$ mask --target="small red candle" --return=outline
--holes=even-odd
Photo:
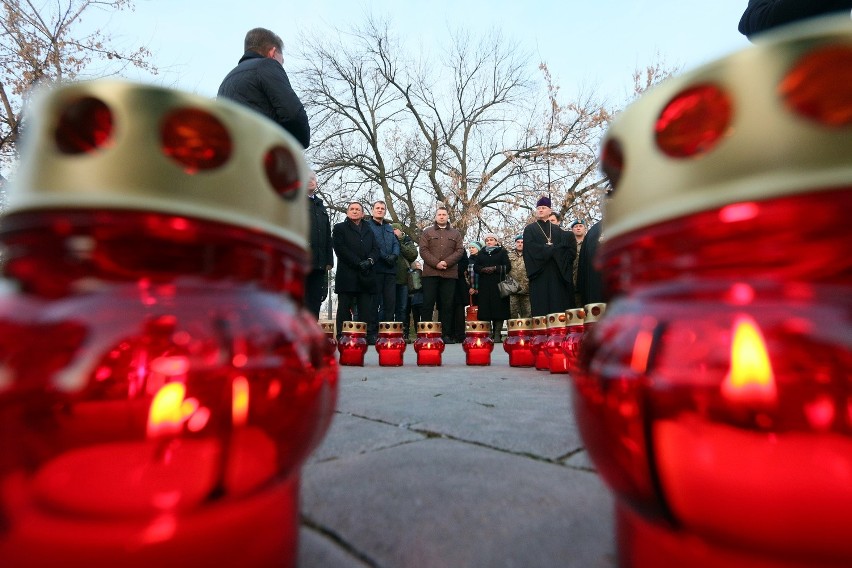
[[[566,332],[563,342],[562,347],[567,359],[568,367],[570,373],[576,373],[578,356],[584,332],[585,309],[580,308],[566,310],[567,321]]]
[[[320,320],[319,323],[322,330],[326,338],[326,342],[328,349],[327,358],[328,362],[336,365],[337,361],[335,355],[337,351],[336,326],[335,320]]]
[[[337,347],[340,354],[339,359],[340,365],[351,366],[364,366],[364,358],[368,348],[366,337],[366,323],[362,322],[344,321],[342,327],[342,337]]]
[[[466,364],[470,366],[489,366],[491,363],[491,353],[494,347],[494,343],[491,337],[491,326],[490,322],[484,321],[466,321],[465,339],[463,342],[462,347],[466,354]]]
[[[567,356],[563,348],[563,342],[566,334],[567,318],[566,312],[558,312],[547,315],[547,325],[548,337],[544,349],[548,352],[549,358],[549,370],[551,374],[568,374]]]
[[[507,338],[503,342],[504,351],[509,355],[509,364],[513,367],[532,367],[535,361],[531,347],[532,333],[532,318],[518,318],[508,320],[507,324],[508,332]]]
[[[550,366],[547,350],[544,348],[547,342],[548,337],[547,322],[547,316],[534,316],[532,319],[532,329],[531,348],[535,361],[535,368],[538,370],[549,370]]]
[[[442,354],[445,348],[445,345],[442,338],[442,327],[440,322],[418,322],[417,327],[417,337],[413,345],[414,349],[417,354],[417,362],[418,366],[441,366],[442,362]]]
[[[406,349],[406,344],[403,337],[403,326],[402,322],[380,322],[378,326],[378,337],[375,347],[378,354],[380,366],[403,366],[403,355]]]

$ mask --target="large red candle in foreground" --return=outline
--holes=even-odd
[[[491,363],[491,353],[494,348],[494,342],[491,336],[491,323],[486,321],[466,321],[465,338],[463,342],[462,347],[466,355],[466,365],[473,366],[489,366]]]
[[[301,464],[323,436],[334,410],[336,371],[328,365],[326,340],[312,315],[303,309],[306,232],[304,187],[308,172],[299,144],[278,127],[244,107],[171,91],[116,82],[96,82],[68,86],[41,97],[28,122],[28,140],[0,229],[5,255],[0,315],[0,564],[12,567],[295,566],[299,522],[298,491]]]
[[[817,22],[770,36],[746,51],[660,85],[621,114],[607,136],[602,162],[615,188],[607,208],[599,261],[612,297],[606,313],[582,343],[575,401],[581,433],[596,467],[617,496],[620,565],[632,567],[837,568],[852,566],[852,277],[849,212],[852,207],[852,99],[838,95],[838,77],[852,72],[852,31],[847,18],[839,22]]]
[[[534,364],[534,358],[530,343],[532,338],[532,318],[517,318],[506,321],[508,330],[507,337],[503,342],[503,349],[508,354],[510,367],[532,367]]]
[[[363,366],[365,355],[368,349],[366,338],[367,324],[364,322],[344,321],[342,325],[341,338],[337,346],[339,353],[339,361],[340,365],[351,366]]]
[[[403,326],[402,322],[380,322],[378,326],[378,337],[375,347],[378,354],[380,366],[403,366],[403,355],[406,348],[406,344],[403,338]]]
[[[441,366],[442,362],[442,354],[445,348],[445,345],[442,338],[442,327],[440,322],[418,322],[417,327],[417,337],[413,345],[414,349],[417,354],[417,362],[418,366]]]

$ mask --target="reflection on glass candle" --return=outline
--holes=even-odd
[[[531,347],[535,360],[535,368],[538,370],[549,370],[550,365],[547,350],[544,348],[548,338],[547,321],[547,316],[534,316],[532,319],[533,323],[532,332]]]
[[[360,322],[344,321],[342,327],[342,335],[337,347],[340,354],[339,361],[339,365],[352,366],[364,366],[364,358],[368,348],[366,337],[366,323]]]
[[[570,309],[565,311],[567,321],[565,337],[563,338],[562,348],[566,358],[569,372],[572,374],[577,374],[577,362],[581,343],[584,332],[585,309],[579,308],[575,309]]]
[[[380,322],[378,328],[378,337],[375,347],[379,357],[379,362],[380,366],[403,366],[403,355],[406,348],[406,344],[403,338],[403,326],[401,322]]]
[[[441,366],[442,362],[442,354],[445,348],[445,345],[442,338],[441,322],[418,322],[417,327],[417,337],[413,345],[414,349],[417,354],[417,362],[418,366]]]
[[[507,337],[503,342],[503,349],[509,356],[509,364],[513,367],[532,367],[535,361],[531,347],[532,335],[532,318],[518,318],[508,320],[507,324],[508,332]]]
[[[489,366],[491,363],[491,353],[494,347],[494,342],[490,335],[491,331],[491,326],[490,322],[482,321],[467,321],[465,325],[466,327],[465,338],[463,342],[462,347],[466,354],[466,364],[470,366]]]
[[[548,352],[549,368],[551,374],[564,374],[568,373],[568,361],[567,356],[563,348],[563,342],[565,338],[568,318],[566,313],[561,312],[547,315],[547,329],[548,333],[547,340],[543,348]]]

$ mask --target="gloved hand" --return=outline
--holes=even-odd
[[[485,267],[480,270],[481,273],[490,274],[495,273],[497,269],[497,267],[493,266],[488,266],[490,267]]]
[[[372,262],[368,259],[361,261],[358,266],[361,271],[368,271],[372,266]]]
[[[392,254],[388,254],[383,257],[384,261],[389,265],[391,266],[395,266],[396,264],[397,259],[397,255]]]

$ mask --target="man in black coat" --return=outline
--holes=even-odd
[[[308,184],[308,207],[310,227],[309,231],[309,243],[312,254],[312,266],[306,277],[305,288],[305,303],[308,310],[318,317],[323,300],[327,297],[328,283],[328,274],[334,263],[332,248],[331,229],[329,216],[322,200],[316,195],[317,187],[317,179],[316,174],[312,172]]]
[[[277,123],[291,134],[307,149],[310,142],[310,129],[306,112],[300,100],[293,90],[283,66],[283,43],[280,37],[269,30],[262,28],[256,28],[249,31],[245,37],[244,48],[245,52],[238,64],[223,80],[218,91],[218,97],[227,98],[254,109]]]
[[[848,17],[852,8],[852,0],[749,0],[748,5],[741,18],[738,27],[739,31],[751,40],[756,34],[784,25],[813,17],[835,13],[845,12]]]
[[[524,246],[523,251],[524,262],[529,280],[531,311],[534,316],[542,316],[567,310],[575,306],[573,279],[573,262],[577,253],[576,240],[573,234],[565,231],[548,221],[551,212],[551,200],[547,197],[541,197],[536,204],[536,221],[526,226],[523,233]]]
[[[596,268],[594,263],[602,228],[601,222],[597,222],[588,232],[584,239],[584,243],[579,254],[577,281],[577,291],[580,297],[582,305],[604,302],[608,301],[601,272]]]
[[[357,305],[359,318],[367,323],[369,330],[375,322],[377,315],[372,296],[376,291],[376,285],[372,269],[381,256],[373,232],[363,220],[363,206],[358,202],[350,202],[347,208],[347,218],[343,222],[335,224],[332,231],[333,248],[338,260],[335,282],[335,290],[338,295],[337,324],[337,332],[339,336],[344,321],[352,321],[352,308]],[[368,343],[375,344],[376,336],[367,336]]]

